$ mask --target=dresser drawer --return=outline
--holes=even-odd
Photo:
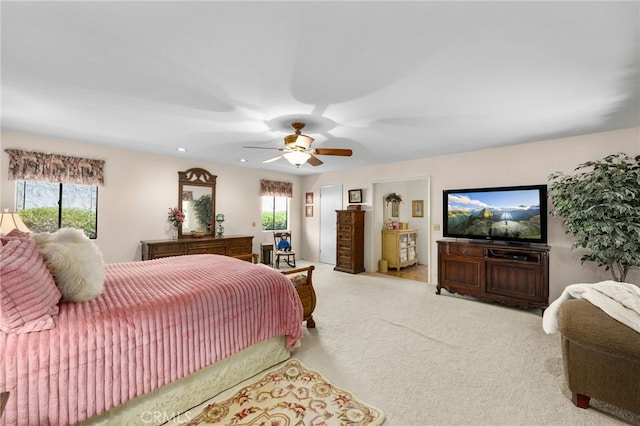
[[[240,247],[247,248],[252,246],[252,239],[250,238],[235,238],[237,239],[232,239],[228,240],[227,245],[227,246],[232,247]]]
[[[351,225],[338,224],[337,229],[337,234],[341,236],[350,238],[353,231],[353,226]]]
[[[482,247],[473,246],[458,244],[449,244],[448,249],[448,254],[453,255],[460,255],[472,257],[484,257],[484,248]]]
[[[339,214],[338,217],[337,221],[338,225],[343,224],[353,224],[354,222],[354,218],[352,215],[348,214]]]
[[[148,255],[150,259],[154,258],[172,256],[179,255],[183,255],[186,249],[186,245],[181,243],[175,243],[171,244],[150,244],[148,247]]]
[[[227,246],[227,255],[232,256],[238,256],[247,255],[252,253],[252,239],[248,238],[238,238],[236,239],[232,239],[228,241]]]
[[[218,254],[225,255],[225,246],[224,242],[208,241],[193,241],[188,244],[187,254]]]
[[[242,246],[239,246],[235,247],[229,247],[228,250],[227,255],[236,257],[238,256],[251,254],[251,249],[250,247]]]
[[[337,266],[344,267],[351,267],[353,263],[353,260],[351,256],[343,256],[339,254],[338,253],[337,260]]]
[[[352,241],[350,240],[340,240],[339,239],[337,248],[340,252],[341,251],[351,252],[353,245]]]

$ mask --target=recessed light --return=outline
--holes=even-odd
[[[240,162],[247,162],[247,159],[243,158],[239,159]]]
[[[189,151],[185,148],[179,147],[175,149],[178,151],[181,152],[185,152]]]

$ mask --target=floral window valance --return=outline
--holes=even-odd
[[[265,180],[261,180],[261,196],[272,196],[285,197],[292,198],[293,188],[293,184],[289,182],[284,182]]]
[[[97,160],[61,155],[13,149],[5,149],[9,156],[8,180],[27,180],[96,185],[104,186],[104,160]]]

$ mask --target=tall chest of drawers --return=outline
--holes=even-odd
[[[356,274],[365,271],[364,264],[364,225],[365,211],[359,210],[336,210],[337,216],[337,224],[336,265],[333,270]]]

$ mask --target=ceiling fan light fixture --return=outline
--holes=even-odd
[[[310,147],[314,139],[308,136],[301,134],[293,134],[291,135],[285,136],[284,141],[286,146],[290,148],[299,148],[306,149]]]
[[[284,154],[284,156],[291,164],[296,166],[297,167],[298,167],[306,162],[311,156],[309,153],[297,151],[293,151],[295,152],[291,152]]]

